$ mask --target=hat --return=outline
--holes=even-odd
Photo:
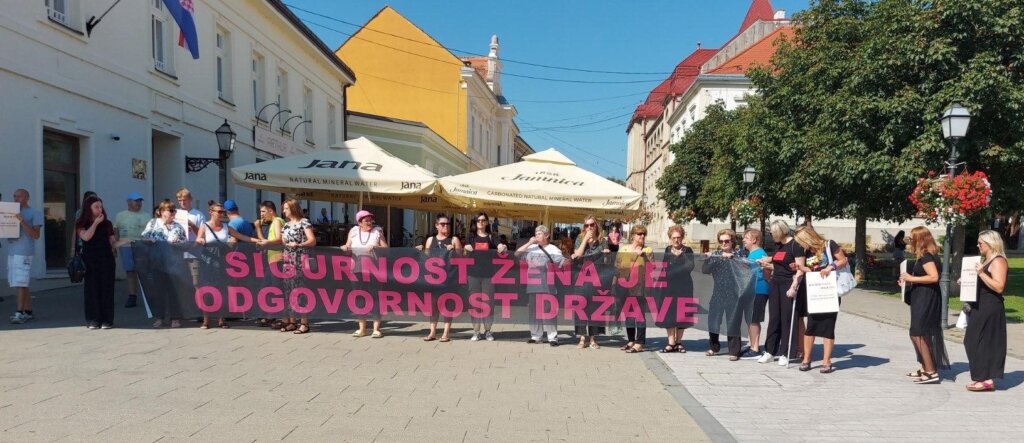
[[[225,200],[223,204],[223,208],[227,211],[237,212],[239,208],[237,204],[234,200],[228,199],[229,200]]]
[[[133,192],[129,194],[128,193],[127,200],[144,200],[143,196],[140,194],[136,192]]]
[[[357,222],[361,222],[363,218],[368,217],[374,217],[372,213],[366,210],[362,210],[357,212],[356,217]]]

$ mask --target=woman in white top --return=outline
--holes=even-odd
[[[257,242],[257,239],[249,237],[239,233],[223,221],[223,217],[226,217],[226,212],[222,204],[212,200],[208,202],[209,212],[207,220],[199,226],[196,243],[201,246],[208,244],[219,244],[228,245],[232,238],[248,242]],[[215,280],[217,276],[212,274],[219,271],[211,268],[208,263],[204,268],[201,263],[201,273],[200,277],[208,283]],[[209,329],[209,317],[204,314],[201,329]],[[218,328],[230,328],[222,316],[218,321]],[[223,259],[222,255],[216,259]]]
[[[535,228],[535,235],[525,244],[515,251],[515,257],[523,257],[530,268],[538,270],[541,276],[546,276],[549,264],[560,267],[568,263],[568,259],[564,256],[559,248],[549,243],[550,235],[548,228],[544,225],[540,225]],[[527,288],[530,317],[529,321],[531,337],[527,343],[537,343],[541,340],[541,336],[546,333],[550,346],[558,346],[557,335],[557,318],[547,319],[538,319],[536,315],[536,294],[555,294],[557,288],[547,286],[548,277],[540,277],[537,283],[528,283]]]
[[[383,247],[388,247],[382,227],[374,225],[375,218],[368,210],[360,210],[356,215],[358,225],[348,231],[348,239],[341,249],[347,251],[352,251],[354,256],[372,255],[374,248]],[[380,338],[384,335],[380,332],[381,320],[379,315],[374,315],[372,338]],[[351,335],[357,338],[366,336],[366,318],[358,319],[359,329]]]

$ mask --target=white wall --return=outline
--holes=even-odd
[[[215,164],[200,172],[184,174],[184,156],[218,157],[218,146],[214,132],[226,119],[238,136],[235,152],[228,162],[228,168],[256,161],[251,130],[256,121],[251,86],[251,53],[258,49],[266,60],[264,97],[270,97],[277,65],[288,66],[290,107],[301,112],[304,84],[314,90],[314,143],[307,149],[321,149],[328,145],[327,103],[334,103],[337,139],[343,137],[343,86],[349,82],[343,73],[264,1],[194,1],[201,58],[194,61],[185,49],[172,45],[173,77],[153,68],[151,20],[153,0],[121,2],[88,37],[48,19],[43,0],[11,2],[0,10],[0,137],[0,191],[8,202],[15,188],[29,189],[34,207],[43,208],[42,133],[47,128],[80,138],[81,151],[79,191],[94,190],[104,199],[110,215],[125,209],[125,194],[140,191],[148,208],[163,198],[174,198],[166,190],[189,186],[202,208],[207,200],[218,199],[218,170]],[[216,87],[215,26],[229,31],[230,103],[218,98]],[[66,0],[72,7],[71,27],[83,30],[86,17],[101,14],[108,4],[77,0]],[[228,182],[227,197],[238,200],[247,218],[257,213],[255,191]],[[154,129],[177,138],[178,149],[153,156],[151,139]],[[131,158],[146,160],[148,167],[146,180],[131,178]],[[39,239],[33,276],[45,275],[44,240]],[[173,24],[169,32],[176,42],[178,28]],[[5,266],[6,254],[0,254],[0,268]],[[295,139],[304,140],[304,132],[299,131]],[[161,177],[161,183],[153,183],[154,175]]]

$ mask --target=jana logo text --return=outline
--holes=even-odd
[[[383,169],[381,164],[369,162],[365,163],[348,160],[343,161],[321,160],[314,159],[311,163],[305,166],[299,167],[299,169],[318,168],[327,168],[342,169],[349,168],[353,170],[374,171],[380,172]]]
[[[261,181],[265,181],[267,180],[266,175],[265,173],[260,173],[246,172],[245,175],[244,180]]]

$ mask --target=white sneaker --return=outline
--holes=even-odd
[[[479,341],[480,339],[479,334],[478,332],[474,332],[470,340],[471,341]]]
[[[788,358],[783,356],[784,357],[779,357],[779,358],[778,362],[779,366],[788,366],[789,362],[789,360]]]
[[[486,340],[489,341],[494,341],[495,339],[491,331],[486,331],[485,336]]]
[[[32,320],[34,319],[34,315],[30,313],[22,313],[24,320],[29,321],[27,320]]]
[[[769,363],[771,362],[773,358],[772,354],[766,352],[756,361],[759,363]]]
[[[10,317],[10,322],[14,324],[24,324],[27,319],[23,313],[21,312],[16,312],[15,314]]]

